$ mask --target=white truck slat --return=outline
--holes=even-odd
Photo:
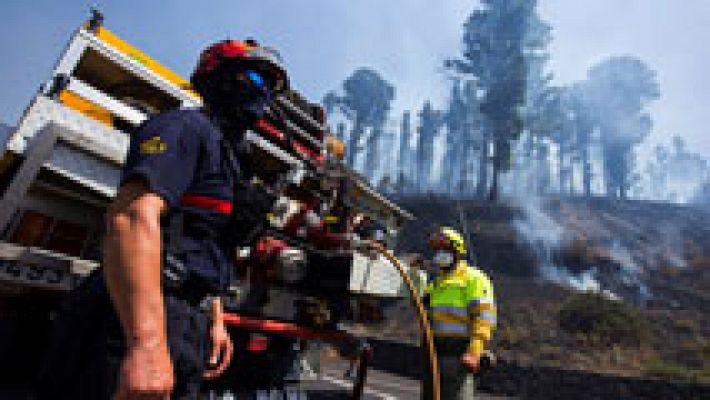
[[[119,165],[124,163],[129,141],[128,135],[92,119],[61,104],[44,96],[37,96],[34,102],[28,110],[8,143],[7,148],[12,151],[19,154],[24,153],[28,142],[45,126],[51,122],[66,129],[62,136],[63,140],[100,157]]]
[[[147,115],[105,94],[77,78],[72,77],[69,82],[67,89],[77,94],[83,98],[90,101],[95,104],[99,105],[114,115],[119,117],[135,126],[139,125],[147,119]]]
[[[120,170],[118,166],[96,157],[88,153],[66,145],[60,142],[54,149],[49,159],[43,166],[58,173],[63,176],[103,195],[109,197],[115,196],[120,177]]]

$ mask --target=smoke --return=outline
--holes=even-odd
[[[518,199],[514,200],[521,213],[512,223],[519,237],[529,246],[535,255],[538,278],[578,291],[598,293],[615,300],[623,299],[643,305],[652,296],[646,281],[647,271],[639,261],[639,256],[618,239],[607,239],[615,237],[613,232],[597,221],[587,221],[574,217],[575,227],[561,223],[558,219],[562,219],[562,212],[556,220],[553,212],[546,208],[541,199],[537,198]],[[605,255],[597,260],[598,264],[565,265],[562,254],[572,247],[578,237],[587,235],[605,239],[599,241],[606,244],[598,250]]]
[[[545,267],[553,265],[553,249],[559,249],[565,241],[563,236],[564,232],[564,228],[542,210],[539,198],[534,198],[518,203],[518,207],[522,210],[524,218],[514,220],[513,224],[518,233],[531,245],[537,257],[540,264]]]
[[[645,271],[636,261],[628,248],[622,245],[619,240],[614,240],[610,248],[608,248],[608,255],[610,260],[619,267],[617,276],[620,283],[625,287],[638,289],[636,293],[637,296],[636,301],[641,304],[645,304],[650,298],[650,290],[643,279]]]
[[[710,179],[708,179],[698,188],[692,199],[693,203],[706,207],[710,207]]]
[[[566,267],[557,263],[554,255],[560,251],[563,247],[569,244],[569,237],[566,233],[566,229],[544,211],[540,198],[529,198],[525,200],[518,199],[516,204],[522,212],[521,217],[514,220],[513,225],[519,236],[530,246],[536,257],[539,278],[579,291],[601,292],[602,288],[597,278],[597,272],[594,267],[579,273],[574,273]]]
[[[710,178],[710,164],[701,155],[688,150],[684,139],[679,136],[674,136],[671,141],[671,146],[661,145],[656,146],[653,159],[649,161],[647,166],[646,185],[649,189],[645,194],[650,200],[665,201],[683,204],[683,203],[696,202],[703,196],[703,191],[707,189],[707,183]]]
[[[569,287],[579,291],[600,292],[601,290],[601,286],[597,278],[597,270],[595,269],[586,270],[578,274],[572,274],[569,270],[549,264],[540,265],[539,271],[542,278],[560,285]]]

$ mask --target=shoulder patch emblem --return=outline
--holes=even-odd
[[[139,148],[141,153],[150,154],[159,154],[165,152],[167,149],[167,144],[161,140],[160,136],[155,136],[151,138],[144,141],[139,144]]]

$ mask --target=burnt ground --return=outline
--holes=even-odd
[[[456,202],[445,198],[397,198],[398,203],[418,218],[402,229],[398,242],[400,254],[418,253],[427,256],[426,235],[437,225],[459,226],[460,215],[464,215],[476,255],[476,263],[492,276],[499,305],[499,326],[494,347],[497,355],[506,362],[522,366],[560,368],[621,376],[710,383],[710,214],[706,211],[689,207],[655,203],[598,199],[545,199],[537,209],[562,230],[562,240],[547,253],[539,252],[540,244],[522,235],[515,222],[528,219],[531,212],[525,204],[511,205],[471,201]],[[579,290],[561,280],[551,281],[540,277],[539,267],[543,261],[558,267],[574,278],[591,271],[598,289],[629,305],[646,323],[639,327],[639,341],[631,343],[608,341],[601,335],[568,332],[560,327],[560,311]],[[416,321],[408,304],[401,302],[387,305],[385,315],[392,316],[378,326],[362,327],[374,336],[412,343],[418,340]]]

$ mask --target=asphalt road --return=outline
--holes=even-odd
[[[376,370],[369,369],[363,399],[368,400],[387,400],[412,399],[416,400],[420,398],[420,381]],[[353,383],[344,377],[344,372],[347,368],[347,364],[341,361],[326,361],[321,366],[320,380],[301,384],[299,388],[307,393],[306,400],[339,400],[346,399],[351,392]],[[475,399],[488,400],[501,400],[510,398],[496,396],[492,396],[481,393]],[[302,398],[294,396],[293,399],[302,400]]]

